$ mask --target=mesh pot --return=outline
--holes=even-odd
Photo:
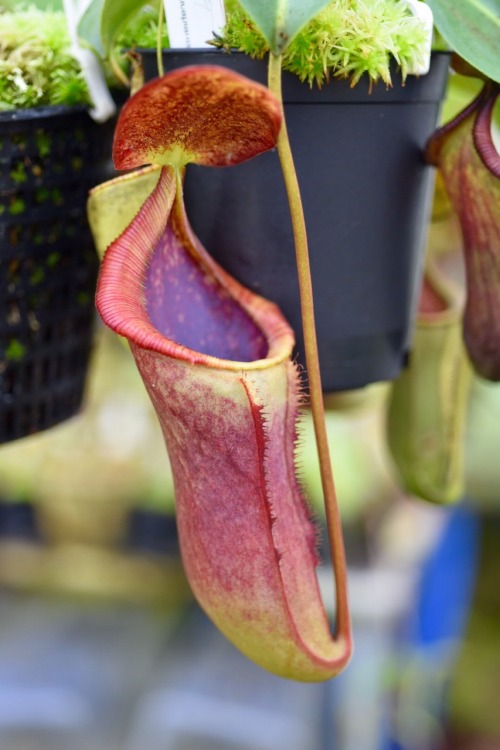
[[[98,262],[86,217],[87,190],[111,175],[110,157],[113,123],[96,125],[83,108],[45,107],[0,114],[0,442],[7,442],[53,426],[74,415],[81,405],[93,334],[95,288]]]
[[[376,381],[394,379],[406,361],[413,324],[432,192],[434,171],[423,163],[423,147],[436,125],[448,75],[448,54],[434,54],[429,74],[418,78],[410,75],[403,87],[395,70],[391,90],[380,83],[371,90],[365,79],[352,89],[348,81],[335,80],[318,91],[289,73],[283,73],[283,95],[288,128],[303,200],[310,249],[318,342],[324,391],[354,389]],[[242,283],[278,304],[296,332],[298,357],[304,352],[293,240],[288,205],[277,153],[269,152],[238,166],[227,168],[188,167],[184,191],[188,214],[195,232],[216,260]],[[187,65],[220,64],[265,84],[267,65],[242,54],[211,50],[164,51],[165,71]],[[143,52],[146,77],[157,76],[155,55]]]

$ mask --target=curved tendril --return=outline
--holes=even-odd
[[[163,61],[162,52],[162,40],[164,20],[164,9],[163,0],[159,4],[158,20],[157,39],[157,47],[156,51],[157,55],[157,59],[158,75],[161,77],[164,73]]]
[[[351,628],[347,590],[347,580],[345,554],[340,517],[331,464],[326,427],[314,314],[313,295],[305,221],[299,187],[283,112],[283,120],[277,143],[278,152],[284,177],[290,208],[295,246],[301,304],[304,342],[311,408],[323,491],[329,542],[333,565],[336,591],[336,616],[335,639],[344,644],[344,664],[349,660],[352,647]],[[269,87],[283,107],[281,85],[281,55],[275,55],[271,53],[269,59]]]

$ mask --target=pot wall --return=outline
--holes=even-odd
[[[351,89],[347,81],[335,81],[318,90],[301,83],[294,75],[283,73],[283,91],[287,122],[304,204],[310,248],[318,340],[324,391],[354,389],[376,381],[394,379],[405,364],[409,348],[433,186],[433,170],[423,163],[423,147],[436,125],[447,78],[449,56],[436,53],[429,75],[418,78],[410,76],[402,88],[395,73],[393,89],[378,83],[370,94],[366,81]],[[218,262],[245,285],[278,303],[296,332],[299,360],[303,350],[293,240],[287,201],[277,154],[272,151],[237,167],[218,169],[190,166],[186,176],[185,196],[188,214],[196,233]],[[262,82],[266,80],[266,65],[242,54],[217,51],[174,50],[164,52],[165,71],[189,64],[221,64]],[[154,58],[145,54],[146,77],[156,75]]]

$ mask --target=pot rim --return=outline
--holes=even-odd
[[[431,66],[428,73],[420,76],[408,75],[403,85],[395,59],[391,68],[393,83],[392,87],[388,87],[381,81],[373,83],[365,76],[353,87],[348,79],[333,78],[320,89],[300,80],[294,73],[283,71],[282,81],[283,89],[283,98],[286,104],[328,104],[332,103],[365,104],[393,104],[436,103],[443,99],[447,81],[451,51],[433,51],[431,55]],[[162,51],[166,72],[170,69],[192,64],[222,64],[267,86],[267,61],[252,58],[242,51],[210,48],[167,48]],[[148,48],[137,48],[136,52],[144,58],[150,58],[149,75],[146,67],[146,78],[150,81],[152,70],[156,71],[156,49]]]

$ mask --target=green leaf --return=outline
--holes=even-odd
[[[137,14],[142,7],[146,4],[147,0],[92,0],[79,22],[78,31],[79,36],[84,39],[103,57],[108,57],[120,32],[130,19]]]
[[[433,11],[435,25],[447,43],[457,54],[482,73],[493,80],[500,82],[500,62],[499,51],[500,29],[500,0],[426,0]]]
[[[328,4],[329,0],[240,0],[241,5],[259,28],[269,45],[271,50],[275,54],[281,54],[304,25]]]
[[[101,33],[101,17],[104,0],[93,0],[87,8],[78,24],[77,31],[79,37],[89,43],[92,48],[102,57],[106,56],[102,42]]]

